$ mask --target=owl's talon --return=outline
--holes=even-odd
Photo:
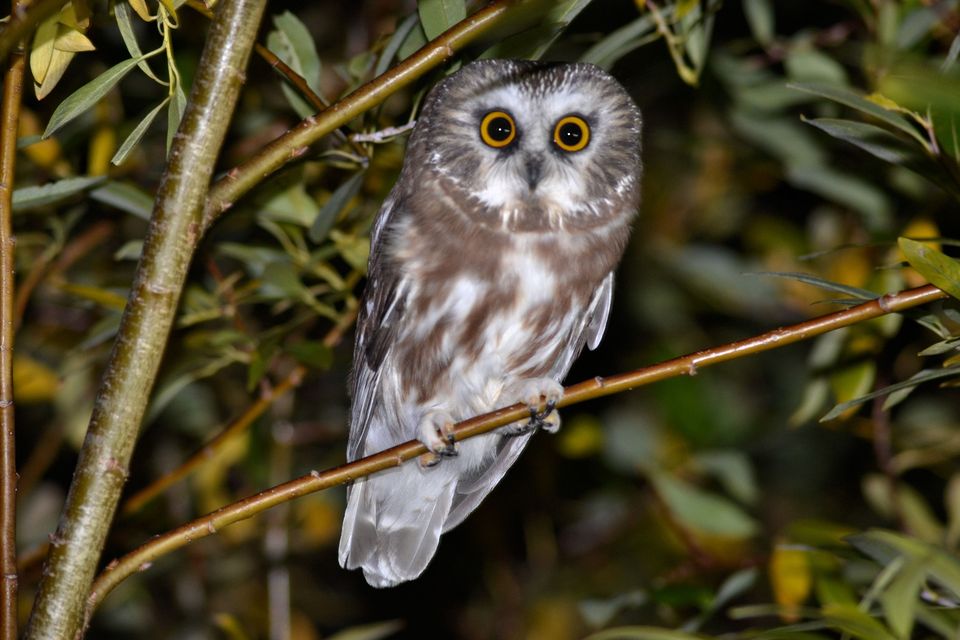
[[[439,463],[440,459],[446,457],[455,457],[459,453],[455,435],[452,431],[454,422],[448,413],[440,411],[432,411],[427,414],[421,422],[419,440],[431,451],[421,457],[421,466],[425,467],[434,466]],[[430,455],[428,460],[422,459]]]

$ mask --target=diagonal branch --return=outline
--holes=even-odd
[[[112,561],[93,583],[87,603],[86,615],[88,620],[107,594],[123,580],[138,571],[146,570],[154,560],[200,538],[216,533],[221,528],[251,517],[271,507],[304,495],[349,482],[401,464],[428,451],[420,441],[412,440],[381,452],[324,472],[314,472],[234,503],[159,536],[119,559]],[[562,407],[621,392],[658,381],[683,375],[695,375],[700,368],[789,345],[840,328],[945,298],[947,294],[931,285],[892,294],[887,294],[869,302],[750,338],[690,354],[637,370],[604,378],[598,377],[567,387],[558,405]],[[454,438],[458,441],[486,433],[506,424],[529,417],[528,409],[521,403],[460,422],[453,429]]]
[[[200,221],[213,170],[229,125],[266,0],[222,0],[218,5],[184,117],[171,147],[126,309],[100,386],[77,467],[45,567],[27,631],[27,639],[51,638],[68,639],[81,634],[84,603],[128,473],[129,463],[173,321],[192,256],[200,238]]]

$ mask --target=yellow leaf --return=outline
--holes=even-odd
[[[874,92],[867,96],[866,99],[890,111],[903,111],[903,108],[893,100],[878,92]]]
[[[13,380],[15,401],[21,404],[45,402],[54,399],[60,386],[60,378],[53,370],[38,361],[23,355],[16,355],[13,362]]]
[[[91,51],[95,50],[95,46],[84,34],[77,30],[64,25],[60,25],[58,35],[54,42],[55,49],[70,52],[76,52]]]
[[[798,607],[804,603],[810,594],[813,581],[811,568],[807,551],[799,546],[778,543],[775,547],[771,556],[768,568],[769,577],[776,602],[785,609],[785,613],[781,616],[785,622],[795,622],[799,617]]]
[[[126,304],[126,298],[118,294],[108,290],[92,286],[66,283],[60,285],[60,289],[65,292],[94,302],[104,307],[119,310],[123,310]]]
[[[90,21],[90,10],[86,0],[74,0],[61,11],[59,18],[60,23],[79,31],[83,32],[89,27]]]
[[[62,165],[62,150],[58,141],[55,137],[50,137],[25,147],[22,151],[35,163],[42,168],[48,170],[53,170],[56,175],[61,175]],[[43,130],[35,113],[25,107],[21,112],[18,135],[23,137],[39,135]]]
[[[111,164],[111,160],[117,149],[117,138],[115,129],[108,126],[100,126],[96,130],[91,140],[88,155],[88,167],[87,171],[89,175],[94,176],[107,174]]]
[[[146,0],[128,0],[131,7],[143,21],[148,22],[152,21],[155,17],[150,12],[145,1]]]
[[[57,15],[42,22],[38,27],[33,40],[30,55],[30,68],[36,85],[42,84],[45,78],[53,56],[54,44],[58,31]]]
[[[51,61],[43,81],[39,86],[35,86],[35,91],[37,99],[41,99],[50,93],[56,86],[64,74],[67,68],[75,55],[75,53],[61,50],[54,48],[52,54]]]

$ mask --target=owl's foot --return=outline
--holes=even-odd
[[[425,416],[419,425],[419,440],[431,451],[420,456],[419,461],[421,467],[431,467],[436,465],[445,457],[453,457],[458,455],[458,446],[453,436],[452,429],[454,422],[452,418],[448,413],[440,411],[432,411]]]
[[[503,397],[508,398],[514,398],[527,405],[531,416],[527,422],[518,422],[507,426],[504,435],[511,437],[525,435],[537,429],[541,428],[550,433],[556,433],[559,429],[561,421],[556,406],[563,394],[563,387],[556,380],[546,377],[519,380],[510,387]],[[544,411],[539,411],[541,397],[547,398]]]

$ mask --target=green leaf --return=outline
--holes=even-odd
[[[277,193],[266,202],[263,209],[258,213],[258,219],[263,218],[277,222],[290,223],[306,228],[312,225],[318,214],[316,202],[307,192],[303,180],[297,180],[288,187]]]
[[[166,85],[167,83],[154,74],[140,48],[135,35],[131,19],[131,8],[128,2],[121,1],[114,3],[114,11],[117,22],[122,38],[131,57],[141,61],[137,64],[145,74],[159,84]]]
[[[899,640],[888,631],[884,625],[854,605],[846,604],[830,604],[823,607],[824,619],[832,626],[845,633],[853,636],[862,640]]]
[[[466,8],[464,0],[418,0],[417,7],[423,29],[428,40],[432,40],[466,17]]]
[[[393,60],[398,54],[401,47],[415,27],[419,27],[419,16],[416,14],[412,14],[402,20],[389,40],[383,50],[375,68],[374,75],[376,77],[381,75],[388,70]]]
[[[422,25],[418,19],[402,41],[397,52],[397,56],[399,60],[404,60],[420,49],[427,43],[427,39],[423,29]]]
[[[111,206],[145,220],[149,220],[152,214],[153,202],[152,198],[138,187],[131,183],[111,180],[91,192],[91,198],[97,201]]]
[[[767,46],[772,43],[774,36],[774,16],[772,4],[770,0],[743,0],[743,9],[752,33],[755,39],[762,45]]]
[[[952,66],[960,56],[960,34],[958,34],[952,42],[948,52],[940,68],[941,72],[946,73]]]
[[[267,42],[270,49],[294,71],[304,79],[307,84],[315,93],[319,93],[319,83],[321,72],[321,61],[317,52],[315,43],[308,29],[295,15],[287,11],[272,18],[276,29],[268,34]],[[282,86],[282,90],[288,101],[300,117],[308,117],[318,110],[292,87],[284,82]]]
[[[890,628],[896,636],[902,640],[909,640],[918,603],[917,598],[925,576],[924,564],[922,560],[916,559],[911,562],[906,563],[880,597],[880,602]]]
[[[608,70],[621,58],[637,48],[659,37],[652,14],[647,13],[614,31],[587,50],[579,59],[583,62],[592,63]]]
[[[690,528],[704,533],[737,538],[746,538],[755,534],[757,530],[756,523],[734,503],[715,494],[704,491],[663,472],[655,472],[649,476],[658,494],[677,519]]]
[[[779,277],[794,280],[836,292],[846,294],[856,299],[867,301],[876,299],[880,296],[874,292],[864,289],[841,284],[810,274],[799,272],[756,272],[755,275]]]
[[[292,298],[298,299],[306,289],[300,280],[296,270],[292,264],[286,261],[268,263],[261,277],[260,293],[267,298],[274,299]]]
[[[888,386],[837,405],[821,418],[819,422],[825,422],[837,417],[849,409],[874,399],[902,389],[913,388],[922,383],[939,379],[960,376],[960,366],[941,369],[932,369],[922,370],[908,379]]]
[[[535,0],[520,5],[513,15],[517,16],[514,23],[527,25],[524,30],[503,39],[482,53],[481,58],[504,58],[537,59],[541,58],[577,15],[581,13],[592,0]]]
[[[792,80],[798,82],[819,82],[831,85],[845,85],[847,81],[846,73],[843,67],[831,57],[814,48],[812,44],[805,41],[801,41],[788,49],[784,62],[788,77]]]
[[[334,191],[318,213],[311,226],[308,237],[313,243],[319,243],[326,237],[338,216],[350,200],[356,196],[362,186],[365,175],[365,171],[359,171],[344,182]]]
[[[705,451],[694,456],[695,464],[709,474],[717,478],[720,483],[727,492],[738,500],[746,504],[754,504],[759,494],[753,469],[747,456],[743,452],[732,450],[723,450]]]
[[[929,144],[912,123],[898,113],[886,109],[855,92],[844,87],[814,83],[792,83],[787,86],[798,90],[822,97],[855,109],[876,118],[887,125],[908,135],[920,143],[924,148],[929,150]]]
[[[45,139],[81,114],[91,108],[109,92],[120,80],[143,60],[146,56],[128,59],[112,67],[76,91],[60,103],[52,115],[43,136]]]
[[[804,119],[804,121],[836,138],[840,139],[855,145],[880,159],[892,164],[907,166],[916,166],[924,157],[918,154],[916,148],[908,145],[901,139],[885,129],[870,124],[849,120],[826,118]]]
[[[705,640],[706,636],[661,628],[645,626],[626,626],[608,629],[586,636],[585,640]]]
[[[932,7],[922,7],[909,12],[900,23],[896,36],[896,44],[898,48],[905,50],[909,49],[930,33],[933,28],[941,23],[942,19],[939,10]]]
[[[133,149],[140,141],[153,121],[159,113],[167,104],[169,98],[164,100],[152,109],[134,128],[121,145],[111,160],[112,164],[117,165],[121,164]]]
[[[928,573],[933,580],[951,592],[953,598],[960,598],[960,563],[954,555],[940,548],[905,535],[882,530],[873,530],[849,537],[847,541],[859,551],[882,565],[887,565],[898,556],[906,556],[907,561],[918,558],[926,558],[926,565]]]
[[[55,204],[73,197],[106,181],[106,176],[93,176],[91,177],[82,177],[68,178],[43,185],[24,187],[14,190],[12,201],[13,211],[18,212]]]
[[[955,298],[960,299],[960,262],[948,256],[924,243],[902,237],[898,239],[898,245],[911,266],[933,284]]]

